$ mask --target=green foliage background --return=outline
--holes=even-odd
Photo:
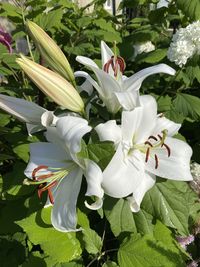
[[[45,202],[45,197],[38,199],[36,187],[22,185],[24,177],[23,172],[29,159],[29,144],[43,139],[42,134],[28,136],[24,125],[6,113],[0,110],[0,188],[1,192],[0,207],[0,258],[2,267],[12,266],[33,267],[45,266],[60,267],[98,266],[109,267],[123,266],[146,267],[154,266],[167,267],[185,266],[192,258],[177,244],[175,236],[187,236],[193,232],[200,221],[200,207],[198,195],[192,191],[188,184],[160,179],[157,183],[146,195],[142,203],[140,212],[133,214],[130,209],[126,199],[112,199],[105,196],[103,209],[97,213],[86,209],[83,204],[84,195],[79,195],[78,224],[85,230],[75,233],[61,233],[52,228],[50,221],[51,208],[43,209]],[[122,1],[119,14],[114,17],[103,9],[104,0],[91,1],[94,5],[94,11],[88,12],[89,5],[85,8],[80,8],[69,0],[48,1],[44,0],[26,0],[25,4],[16,6],[6,3],[0,3],[0,16],[8,18],[15,27],[12,33],[14,50],[16,39],[23,37],[29,42],[32,53],[36,61],[40,60],[39,54],[26,32],[25,19],[29,19],[35,22],[48,32],[65,53],[74,70],[84,69],[75,60],[76,55],[82,55],[90,57],[100,64],[100,41],[104,40],[111,48],[116,41],[121,56],[125,59],[127,65],[125,75],[129,76],[141,69],[162,62],[174,67],[177,71],[174,77],[163,75],[154,75],[145,80],[141,89],[141,94],[151,94],[157,99],[159,112],[164,114],[168,118],[183,124],[178,138],[185,139],[193,148],[193,161],[200,163],[200,129],[199,125],[200,115],[200,66],[199,58],[190,61],[182,70],[167,60],[166,54],[171,40],[173,31],[180,27],[184,27],[195,20],[200,19],[200,5],[198,0],[183,0],[171,1],[168,7],[149,10],[149,4],[157,5],[157,0],[128,0]],[[21,71],[15,61],[18,52],[8,55],[6,47],[0,44],[0,72],[9,81],[0,85],[0,93],[33,101],[51,110],[55,106],[51,101],[43,96]],[[110,159],[114,153],[112,145],[108,143],[95,144],[85,146],[83,153],[98,163],[103,169],[106,165],[102,158]],[[144,53],[134,58],[134,44],[151,40],[155,44],[156,50],[148,53]],[[92,106],[93,114],[98,117],[98,122],[110,119],[109,115],[97,102],[93,101]],[[198,234],[189,249],[195,259],[200,258],[200,240]],[[132,10],[131,17],[124,15],[128,8]],[[91,118],[91,125],[98,123]],[[45,13],[46,8],[52,9]]]

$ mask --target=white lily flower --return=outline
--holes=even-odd
[[[51,217],[52,224],[55,229],[63,232],[76,231],[81,229],[76,229],[77,220],[76,215],[76,204],[81,185],[83,175],[85,176],[87,183],[87,196],[96,196],[97,201],[90,205],[85,201],[86,206],[91,209],[99,209],[102,205],[103,191],[101,187],[102,178],[102,172],[96,163],[88,159],[77,158],[76,154],[81,150],[81,140],[83,136],[91,130],[91,129],[86,120],[78,117],[67,116],[58,119],[56,126],[47,128],[46,138],[50,142],[36,143],[30,144],[30,161],[25,171],[25,175],[31,179],[25,180],[25,184],[38,184],[39,186],[38,192],[39,196],[46,190],[48,190],[48,200],[47,204],[52,203],[53,207]]]
[[[97,80],[96,82],[87,72],[81,71],[75,72],[75,77],[85,77],[94,87],[98,92],[100,97],[109,111],[110,113],[115,113],[122,107],[126,110],[131,110],[139,105],[139,90],[144,79],[153,74],[160,73],[164,73],[168,74],[173,75],[175,74],[175,70],[165,64],[159,64],[142,70],[134,74],[130,77],[123,76],[123,72],[125,68],[124,60],[120,57],[115,55],[109,47],[102,41],[101,43],[102,69],[100,69],[94,61],[89,58],[81,56],[77,56],[76,60],[87,67],[93,71],[96,76]]]
[[[51,125],[55,125],[56,120],[56,116],[53,115],[53,112],[49,111],[48,111],[44,108],[32,102],[17,98],[1,94],[0,95],[0,108],[14,116],[21,121],[26,123],[29,135],[30,134],[45,129],[45,127]]]
[[[117,149],[115,154],[103,173],[103,181],[102,185],[104,189],[105,193],[113,197],[119,198],[128,196],[132,194],[129,198],[132,211],[135,212],[139,211],[141,202],[145,193],[155,184],[155,176],[174,180],[185,181],[193,180],[190,171],[190,159],[192,154],[192,150],[188,144],[171,136],[177,133],[181,125],[173,122],[163,117],[157,116],[157,105],[155,99],[150,96],[143,96],[141,99],[141,106],[136,108],[132,111],[122,111],[122,122],[121,126],[117,125],[115,121],[109,121],[104,124],[100,124],[95,128],[99,136],[101,141],[110,140],[116,144]]]

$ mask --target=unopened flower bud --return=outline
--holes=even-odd
[[[45,61],[46,61],[50,68],[57,72],[62,76],[72,83],[74,86],[75,84],[75,80],[73,72],[69,63],[67,59],[64,54],[58,46],[50,36],[41,28],[36,24],[34,22],[28,21],[27,26],[31,36]]]
[[[19,57],[16,61],[33,82],[48,96],[54,100],[57,104],[72,111],[77,112],[83,113],[84,108],[84,104],[80,96],[74,87],[66,80],[58,74],[32,61],[25,57],[22,54],[20,59]]]

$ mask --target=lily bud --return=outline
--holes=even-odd
[[[54,100],[57,104],[72,111],[77,112],[84,113],[84,104],[80,96],[74,87],[66,80],[58,74],[32,61],[25,57],[22,54],[20,59],[19,57],[16,61],[33,82],[48,96]]]
[[[58,46],[50,36],[41,28],[36,24],[34,22],[28,21],[27,26],[31,36],[35,43],[42,56],[51,68],[69,81],[74,85],[75,85],[75,80],[73,72],[69,63],[67,59],[64,54]]]

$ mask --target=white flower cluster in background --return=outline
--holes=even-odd
[[[134,56],[135,58],[138,54],[151,52],[151,51],[155,50],[155,46],[154,45],[151,41],[149,41],[142,43],[138,43],[133,46],[134,48]]]
[[[187,60],[195,55],[200,55],[200,21],[196,21],[189,25],[185,28],[181,28],[173,35],[172,42],[169,47],[167,55],[169,60],[173,62],[181,67],[187,63]]]

